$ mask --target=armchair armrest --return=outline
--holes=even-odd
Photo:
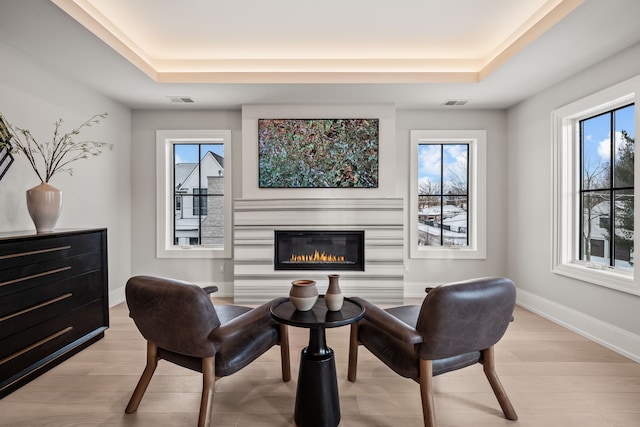
[[[415,344],[423,342],[423,338],[421,334],[417,332],[414,328],[373,304],[372,304],[362,298],[355,297],[351,298],[356,301],[364,307],[365,309],[364,319],[393,337],[404,342]]]
[[[207,294],[211,294],[216,292],[219,290],[217,286],[213,285],[205,287],[203,289]]]
[[[245,336],[250,333],[251,328],[267,325],[272,319],[270,313],[270,307],[276,302],[285,298],[278,298],[263,304],[243,314],[216,328],[210,333],[209,337],[217,346],[226,341],[230,341],[241,336]]]

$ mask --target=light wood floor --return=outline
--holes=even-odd
[[[497,371],[519,415],[517,422],[505,421],[479,365],[437,377],[434,382],[438,426],[479,427],[495,426],[532,427],[640,427],[640,365],[518,307],[515,314],[515,320],[496,349]],[[200,375],[162,361],[136,414],[124,415],[124,409],[145,364],[145,344],[128,316],[125,304],[111,309],[111,326],[103,339],[0,401],[0,426],[196,426],[201,386]],[[412,381],[399,377],[361,347],[357,383],[346,381],[348,339],[349,327],[327,330],[328,343],[335,350],[342,415],[341,426],[422,426],[419,386]],[[214,402],[214,425],[227,427],[292,426],[299,352],[309,338],[307,329],[290,328],[293,381],[285,384],[280,380],[279,348],[274,348],[243,371],[217,381]],[[226,302],[215,298],[216,303]]]

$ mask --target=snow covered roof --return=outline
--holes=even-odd
[[[468,213],[464,212],[453,217],[444,219],[442,222],[447,225],[461,227],[463,227],[467,225],[467,214]]]
[[[186,179],[199,163],[180,163],[175,165],[174,174],[175,172],[174,181],[176,184],[176,189],[180,188]]]
[[[451,216],[458,214],[465,213],[465,210],[457,206],[449,205],[444,205],[443,210],[443,214]],[[440,215],[441,211],[441,206],[436,206],[424,208],[418,213],[424,215]]]

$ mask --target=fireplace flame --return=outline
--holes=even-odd
[[[289,262],[320,262],[324,263],[341,262],[345,261],[345,256],[338,256],[330,254],[326,254],[324,251],[320,253],[318,250],[315,250],[313,254],[310,255],[306,254],[296,255],[298,254],[292,254]]]

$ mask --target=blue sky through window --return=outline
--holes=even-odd
[[[193,144],[175,144],[175,164],[186,163],[196,163],[199,161],[198,156],[198,143]],[[222,143],[218,144],[201,144],[201,155],[204,156],[209,151],[224,157],[224,147]]]
[[[447,144],[431,143],[431,144],[418,144],[418,183],[420,184],[426,181],[436,184],[440,184],[441,180],[441,174],[443,174],[442,180],[446,188],[446,184],[461,178],[466,181],[468,157],[468,144]],[[441,153],[441,146],[443,149]]]
[[[612,138],[611,131],[610,113],[606,113],[583,121],[583,134],[584,164],[585,172],[592,174],[599,168],[610,161],[610,146]],[[634,104],[614,111],[615,128],[613,137],[617,147],[622,143],[621,134],[623,130],[627,132],[631,138],[635,138],[635,117]]]

